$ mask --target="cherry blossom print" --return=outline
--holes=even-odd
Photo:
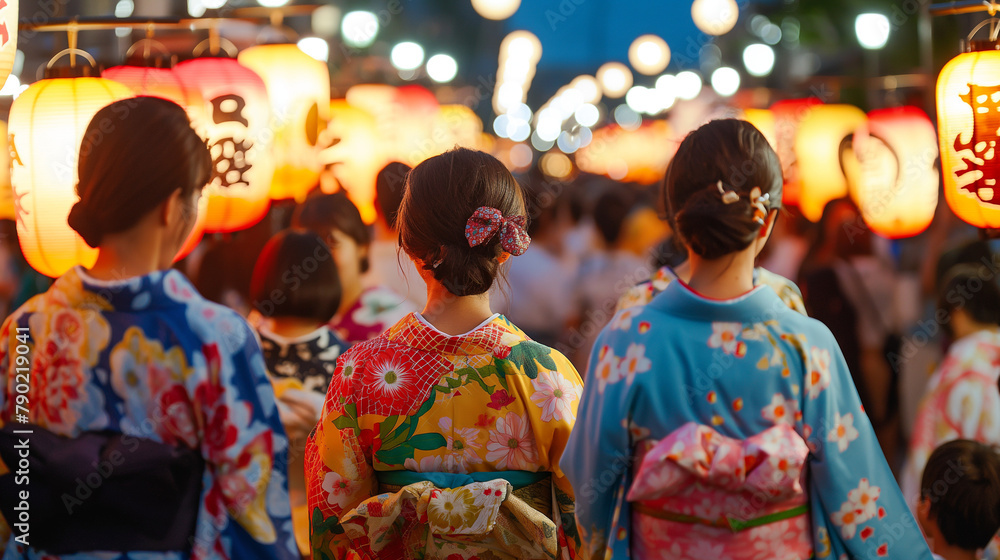
[[[528,470],[537,460],[537,454],[535,448],[534,437],[530,430],[530,425],[526,418],[514,412],[510,412],[505,417],[497,419],[495,431],[490,432],[487,447],[486,460],[497,464],[498,468],[502,470]]]

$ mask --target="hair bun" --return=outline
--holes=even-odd
[[[78,233],[91,248],[97,248],[102,240],[104,233],[97,224],[97,220],[92,219],[89,212],[85,207],[81,200],[75,203],[70,212],[67,219],[69,226]]]

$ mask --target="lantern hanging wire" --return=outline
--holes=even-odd
[[[76,58],[78,54],[87,60],[91,66],[96,68],[96,60],[88,53],[81,49],[77,48],[78,41],[78,29],[71,23],[67,29],[68,44],[68,48],[61,51],[52,57],[46,65],[46,69],[50,70],[57,60],[68,54],[70,58],[70,68],[76,68]]]
[[[238,47],[231,41],[221,36],[218,27],[218,20],[213,20],[208,28],[209,37],[196,45],[193,50],[192,54],[196,57],[202,56],[207,47],[209,55],[214,57],[219,55],[220,51],[224,50],[230,58],[236,58],[239,51]]]
[[[152,54],[152,48],[156,48],[159,53],[168,58],[172,55],[167,48],[161,42],[154,39],[155,26],[150,22],[146,28],[146,37],[135,42],[126,50],[125,59],[128,60],[140,45],[143,49],[142,60],[148,64]]]
[[[992,43],[996,43],[998,39],[998,34],[1000,34],[1000,18],[992,17],[977,24],[969,34],[967,38],[967,44],[971,46],[973,38],[985,25],[990,24],[990,32],[989,41]]]

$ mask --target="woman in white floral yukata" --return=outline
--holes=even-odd
[[[583,382],[564,355],[533,341],[501,315],[491,312],[488,294],[506,260],[525,252],[530,240],[525,230],[525,208],[521,190],[505,166],[489,154],[460,148],[424,161],[411,172],[398,219],[402,249],[413,259],[428,287],[428,302],[422,313],[411,313],[374,340],[357,344],[341,356],[326,398],[323,415],[306,448],[306,465],[314,558],[500,560],[573,558],[580,543],[575,533],[573,490],[558,465],[574,423]]]
[[[371,285],[365,276],[370,267],[369,252],[372,239],[370,228],[364,223],[358,210],[342,190],[337,193],[312,197],[300,206],[293,218],[293,226],[313,231],[326,239],[336,262],[342,289],[341,303],[337,313],[328,326],[346,342],[352,344],[374,338],[411,312],[416,310],[404,296],[385,286]]]
[[[932,557],[884,459],[835,340],[825,326],[790,309],[769,286],[754,286],[754,260],[767,240],[781,201],[782,178],[779,160],[760,132],[747,122],[732,119],[713,121],[692,133],[681,144],[665,178],[666,197],[679,234],[690,251],[690,282],[675,281],[635,314],[619,313],[599,336],[592,355],[578,421],[560,464],[575,488],[583,558],[802,560],[809,558],[899,558],[928,560]]]

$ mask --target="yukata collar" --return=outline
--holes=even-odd
[[[747,323],[762,322],[775,319],[780,315],[788,311],[787,307],[770,287],[762,285],[755,286],[750,292],[730,300],[718,300],[707,298],[696,293],[684,283],[678,280],[667,286],[665,290],[651,301],[649,306],[667,314],[695,320],[716,322],[723,321]]]
[[[511,323],[502,315],[497,315],[489,322],[462,336],[448,336],[433,328],[417,317],[415,313],[410,313],[401,320],[384,334],[388,340],[420,350],[442,354],[454,355],[459,354],[463,355],[490,354],[499,346],[511,347],[527,339],[526,335]]]
[[[90,277],[82,267],[76,266],[68,271],[55,282],[54,288],[65,294],[71,305],[78,307],[93,307],[126,311],[137,311],[181,305],[192,300],[200,300],[201,296],[187,278],[178,270],[155,271],[147,275],[118,280],[104,281]]]

